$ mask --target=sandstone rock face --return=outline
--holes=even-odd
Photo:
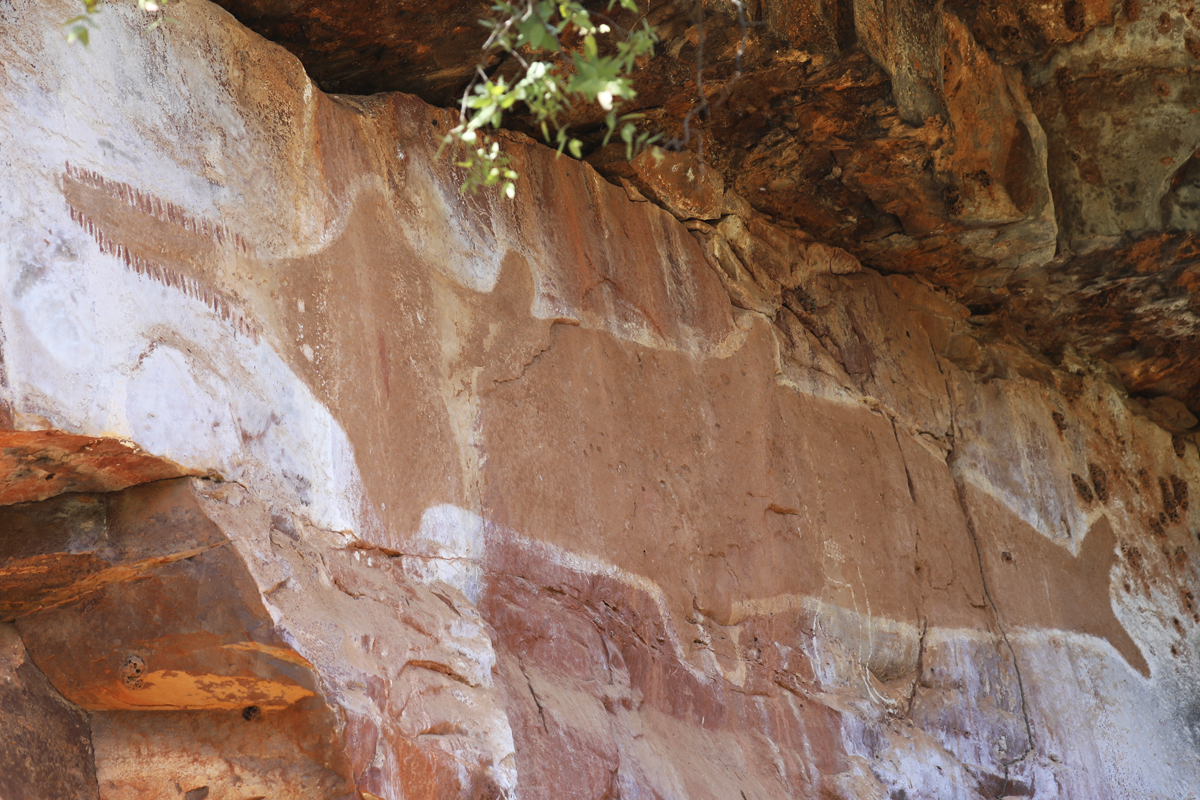
[[[735,181],[703,174],[683,156],[662,173],[635,163],[621,187],[515,133],[505,134],[521,176],[516,199],[458,193],[459,174],[435,152],[452,115],[405,93],[357,97],[323,94],[294,57],[204,1],[172,7],[180,22],[147,36],[134,8],[108,7],[89,51],[66,44],[57,28],[68,5],[18,0],[1,4],[0,139],[0,423],[0,707],[0,798],[744,798],[1184,798],[1200,784],[1200,611],[1197,607],[1200,458],[1185,407],[1129,397],[1116,367],[1067,346],[1052,360],[996,319],[982,320],[925,276],[883,275],[824,235],[782,224]],[[1013,178],[963,199],[959,228],[937,234],[919,219],[897,237],[946,237],[955,253],[988,251],[1018,264],[1059,235],[1039,173],[1049,150],[1009,61],[973,49],[968,36],[1006,35],[1004,8],[981,5],[972,28],[949,11],[856,3],[852,27],[834,14],[829,49],[854,30],[871,43],[846,91],[893,81],[914,149],[926,134],[905,119],[944,102],[943,85],[910,65],[946,47],[981,71],[1012,124],[980,150],[1014,163]],[[1082,2],[1068,22],[1021,16],[1022,35],[1082,48],[1108,10]],[[895,204],[888,215],[924,214],[902,171],[858,184]],[[869,15],[923,28],[929,40],[885,37]],[[777,35],[813,30],[799,10],[769,17]],[[964,153],[946,148],[947,171],[979,171]],[[973,106],[950,91],[941,126]]]
[[[852,253],[870,268],[929,279],[981,315],[999,315],[1009,334],[1023,328],[1032,346],[1058,360],[1067,347],[1114,364],[1131,392],[1176,398],[1200,413],[1195,236],[1200,135],[1194,67],[1200,55],[1200,24],[1190,6],[1169,0],[947,0],[746,0],[740,3],[639,0],[639,11],[617,13],[618,24],[653,23],[663,42],[635,74],[644,126],[665,136],[705,166],[694,173],[717,176],[758,211]],[[342,0],[310,4],[220,0],[240,21],[296,54],[323,90],[339,92],[409,91],[436,105],[452,105],[474,73],[484,32],[474,21],[490,12],[480,0],[413,3]],[[601,149],[588,157],[611,181],[626,181],[682,219],[706,219],[700,192],[686,199],[660,184],[671,176],[633,168]],[[572,115],[589,148],[601,143],[601,110],[593,108]],[[511,65],[493,55],[485,66],[502,72]],[[536,127],[519,118],[508,123],[531,134]]]
[[[0,703],[6,723],[0,737],[0,796],[8,798],[29,796],[94,798],[98,797],[90,729],[87,716],[64,700],[30,659],[17,632],[11,624],[2,624],[0,630]]]

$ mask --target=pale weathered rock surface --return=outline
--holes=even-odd
[[[179,22],[147,37],[133,9],[111,6],[89,51],[67,45],[56,28],[69,6],[16,0],[0,5],[0,120],[0,385],[5,473],[0,525],[0,704],[75,755],[7,791],[15,797],[330,798],[1187,798],[1200,783],[1200,610],[1196,609],[1199,454],[1179,409],[1131,400],[1109,365],[1068,350],[1052,361],[918,278],[880,275],[846,252],[752,210],[738,185],[662,180],[659,206],[635,198],[657,185],[644,173],[623,188],[512,133],[520,180],[516,201],[457,193],[458,175],[434,153],[451,116],[405,94],[350,98],[319,92],[294,58],[203,1],[172,6]],[[886,38],[876,44],[916,114],[931,95]],[[993,76],[1014,110],[1027,105],[998,67]],[[975,210],[993,221],[1006,200],[993,192]],[[903,175],[876,188],[902,202]],[[0,759],[22,758],[18,750],[0,733]],[[943,19],[947,41],[966,34]]]

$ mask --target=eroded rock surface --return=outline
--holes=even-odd
[[[0,160],[12,178],[0,185],[0,380],[5,468],[0,522],[0,697],[27,728],[74,749],[45,781],[0,788],[22,798],[717,798],[1182,798],[1200,784],[1198,552],[1200,459],[1186,405],[1130,396],[1123,369],[1066,344],[1051,359],[997,310],[985,320],[944,288],[937,269],[882,275],[863,249],[882,245],[864,233],[842,247],[817,223],[798,230],[702,162],[680,155],[657,177],[635,162],[613,182],[514,133],[506,134],[521,176],[516,199],[458,193],[459,176],[435,151],[453,115],[406,93],[353,98],[322,93],[292,56],[203,1],[173,6],[180,23],[147,38],[135,9],[110,6],[88,52],[66,44],[55,27],[68,7],[13,0],[0,16],[18,34],[0,43]],[[1084,3],[1069,26],[1034,15],[1007,22],[1002,7],[912,14],[885,3],[873,12],[929,33],[911,41],[853,28],[874,49],[821,62],[894,97],[906,148],[942,147],[950,171],[967,169],[962,151],[921,139],[972,104],[921,127],[903,119],[944,102],[946,87],[910,65],[945,46],[987,68],[1012,124],[980,152],[1045,164],[1016,65],[1028,56],[1015,44],[984,54],[967,37],[1022,35],[1074,48],[1112,18]],[[1019,262],[1057,236],[1037,181],[1019,201],[1016,178],[969,207],[992,227],[902,233],[915,259],[937,235],[957,254],[989,247]],[[898,172],[871,187],[920,213],[922,186]],[[771,31],[811,31],[808,17],[774,14]],[[836,14],[826,50],[839,54],[852,29]],[[23,758],[28,745],[0,734],[0,759]],[[910,163],[880,151],[862,164],[896,170]]]
[[[10,624],[0,624],[0,706],[6,723],[0,735],[0,797],[13,798],[32,796],[49,797],[98,798],[91,732],[86,715],[63,699],[29,657],[15,628]]]
[[[662,191],[683,176],[671,165],[633,175],[623,163],[623,146],[593,152],[588,158],[612,181],[631,180],[648,196],[682,218],[710,219],[712,205],[696,201],[713,174],[759,212],[853,253],[862,263],[886,273],[921,274],[985,317],[998,313],[1042,352],[1059,359],[1065,346],[1114,363],[1130,392],[1173,397],[1200,412],[1200,362],[1196,356],[1196,152],[1200,145],[1195,69],[1200,53],[1200,22],[1189,5],[1166,0],[953,0],[935,3],[910,0],[758,0],[693,3],[676,0],[642,0],[638,13],[617,14],[619,24],[653,23],[663,41],[635,74],[645,126],[666,136],[707,168],[688,171],[691,191]],[[397,4],[363,0],[281,5],[260,0],[224,0],[221,4],[256,31],[290,49],[326,91],[361,94],[396,90],[415,93],[434,105],[453,105],[473,74],[485,32],[474,22],[490,12],[479,0]],[[574,113],[577,130],[593,148],[600,145],[602,112],[595,108]],[[486,67],[502,72],[512,66],[494,56]],[[509,123],[532,134],[526,121]]]

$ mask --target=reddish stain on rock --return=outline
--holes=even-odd
[[[114,491],[138,484],[190,474],[188,470],[166,460],[147,454],[134,445],[114,439],[75,435],[54,430],[36,431],[0,430],[0,473],[7,477],[0,484],[0,505],[42,500],[66,492]]]

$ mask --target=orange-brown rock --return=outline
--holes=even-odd
[[[0,707],[5,723],[0,731],[0,798],[49,797],[98,798],[91,732],[87,715],[62,698],[29,657],[15,628],[9,624],[0,624]]]
[[[41,500],[66,492],[116,491],[139,483],[183,476],[188,472],[172,463],[144,452],[133,443],[105,437],[83,436],[52,430],[0,430],[0,471],[7,477],[0,491],[0,505]]]
[[[1038,293],[999,303],[1004,291],[1071,274],[1088,256],[1049,272],[1037,255],[1055,239],[1042,142],[1015,53],[990,55],[974,43],[1003,10],[893,3],[751,8],[767,22],[746,62],[776,69],[746,78],[707,122],[706,156],[632,165],[620,186],[514,132],[502,134],[521,176],[515,198],[458,192],[461,176],[436,150],[454,115],[407,94],[325,95],[293,57],[204,1],[171,7],[179,22],[147,37],[137,8],[110,5],[87,52],[52,33],[67,7],[23,1],[0,6],[0,20],[18,34],[0,41],[0,158],[11,177],[0,186],[0,393],[7,426],[31,438],[6,456],[0,519],[0,603],[17,679],[0,685],[16,723],[76,748],[52,776],[112,798],[756,798],[1187,797],[1197,784],[1196,685],[1200,457],[1182,401],[1132,396],[1118,366],[1069,343],[1034,346]],[[828,184],[798,179],[755,196],[763,171],[711,136],[731,107],[746,112],[746,145],[844,165]],[[1062,32],[1049,11],[1019,29],[1063,48],[1090,46],[1107,19],[1088,4]],[[770,130],[777,116],[809,119],[826,155]],[[50,449],[77,474],[29,494]],[[665,11],[661,20],[685,63],[692,23]],[[23,798],[61,797],[60,785],[21,778]],[[946,290],[969,272],[971,305]],[[0,758],[25,758],[22,750],[0,734]]]
[[[649,127],[672,139],[704,167],[688,171],[722,180],[761,212],[848,251],[876,270],[924,275],[983,315],[1013,312],[1015,324],[1035,329],[1032,343],[1053,357],[1065,346],[1114,363],[1130,391],[1173,397],[1200,411],[1200,363],[1195,359],[1196,291],[1185,280],[1146,281],[1134,262],[1153,259],[1155,272],[1192,263],[1175,255],[1178,240],[1196,229],[1196,88],[1188,76],[1200,52],[1200,34],[1190,10],[1167,0],[1053,0],[917,2],[913,0],[765,0],[703,4],[700,14],[681,0],[645,0],[637,14],[616,14],[624,26],[643,18],[656,25],[663,42],[637,73],[638,107]],[[223,0],[222,4],[247,25],[296,54],[319,86],[333,92],[412,91],[434,105],[453,105],[474,72],[485,31],[474,23],[489,11],[477,0],[413,4],[349,0],[283,7],[257,0]],[[678,217],[708,219],[696,192],[651,188],[653,169],[637,187]],[[615,149],[588,157],[613,181],[633,180],[631,172]],[[592,147],[601,141],[599,109],[574,113],[577,130]],[[1165,236],[1170,252],[1130,257],[1129,249],[1156,249]],[[492,55],[487,68],[504,70],[504,60]],[[510,124],[532,134],[519,116]],[[704,90],[696,85],[699,59]]]

